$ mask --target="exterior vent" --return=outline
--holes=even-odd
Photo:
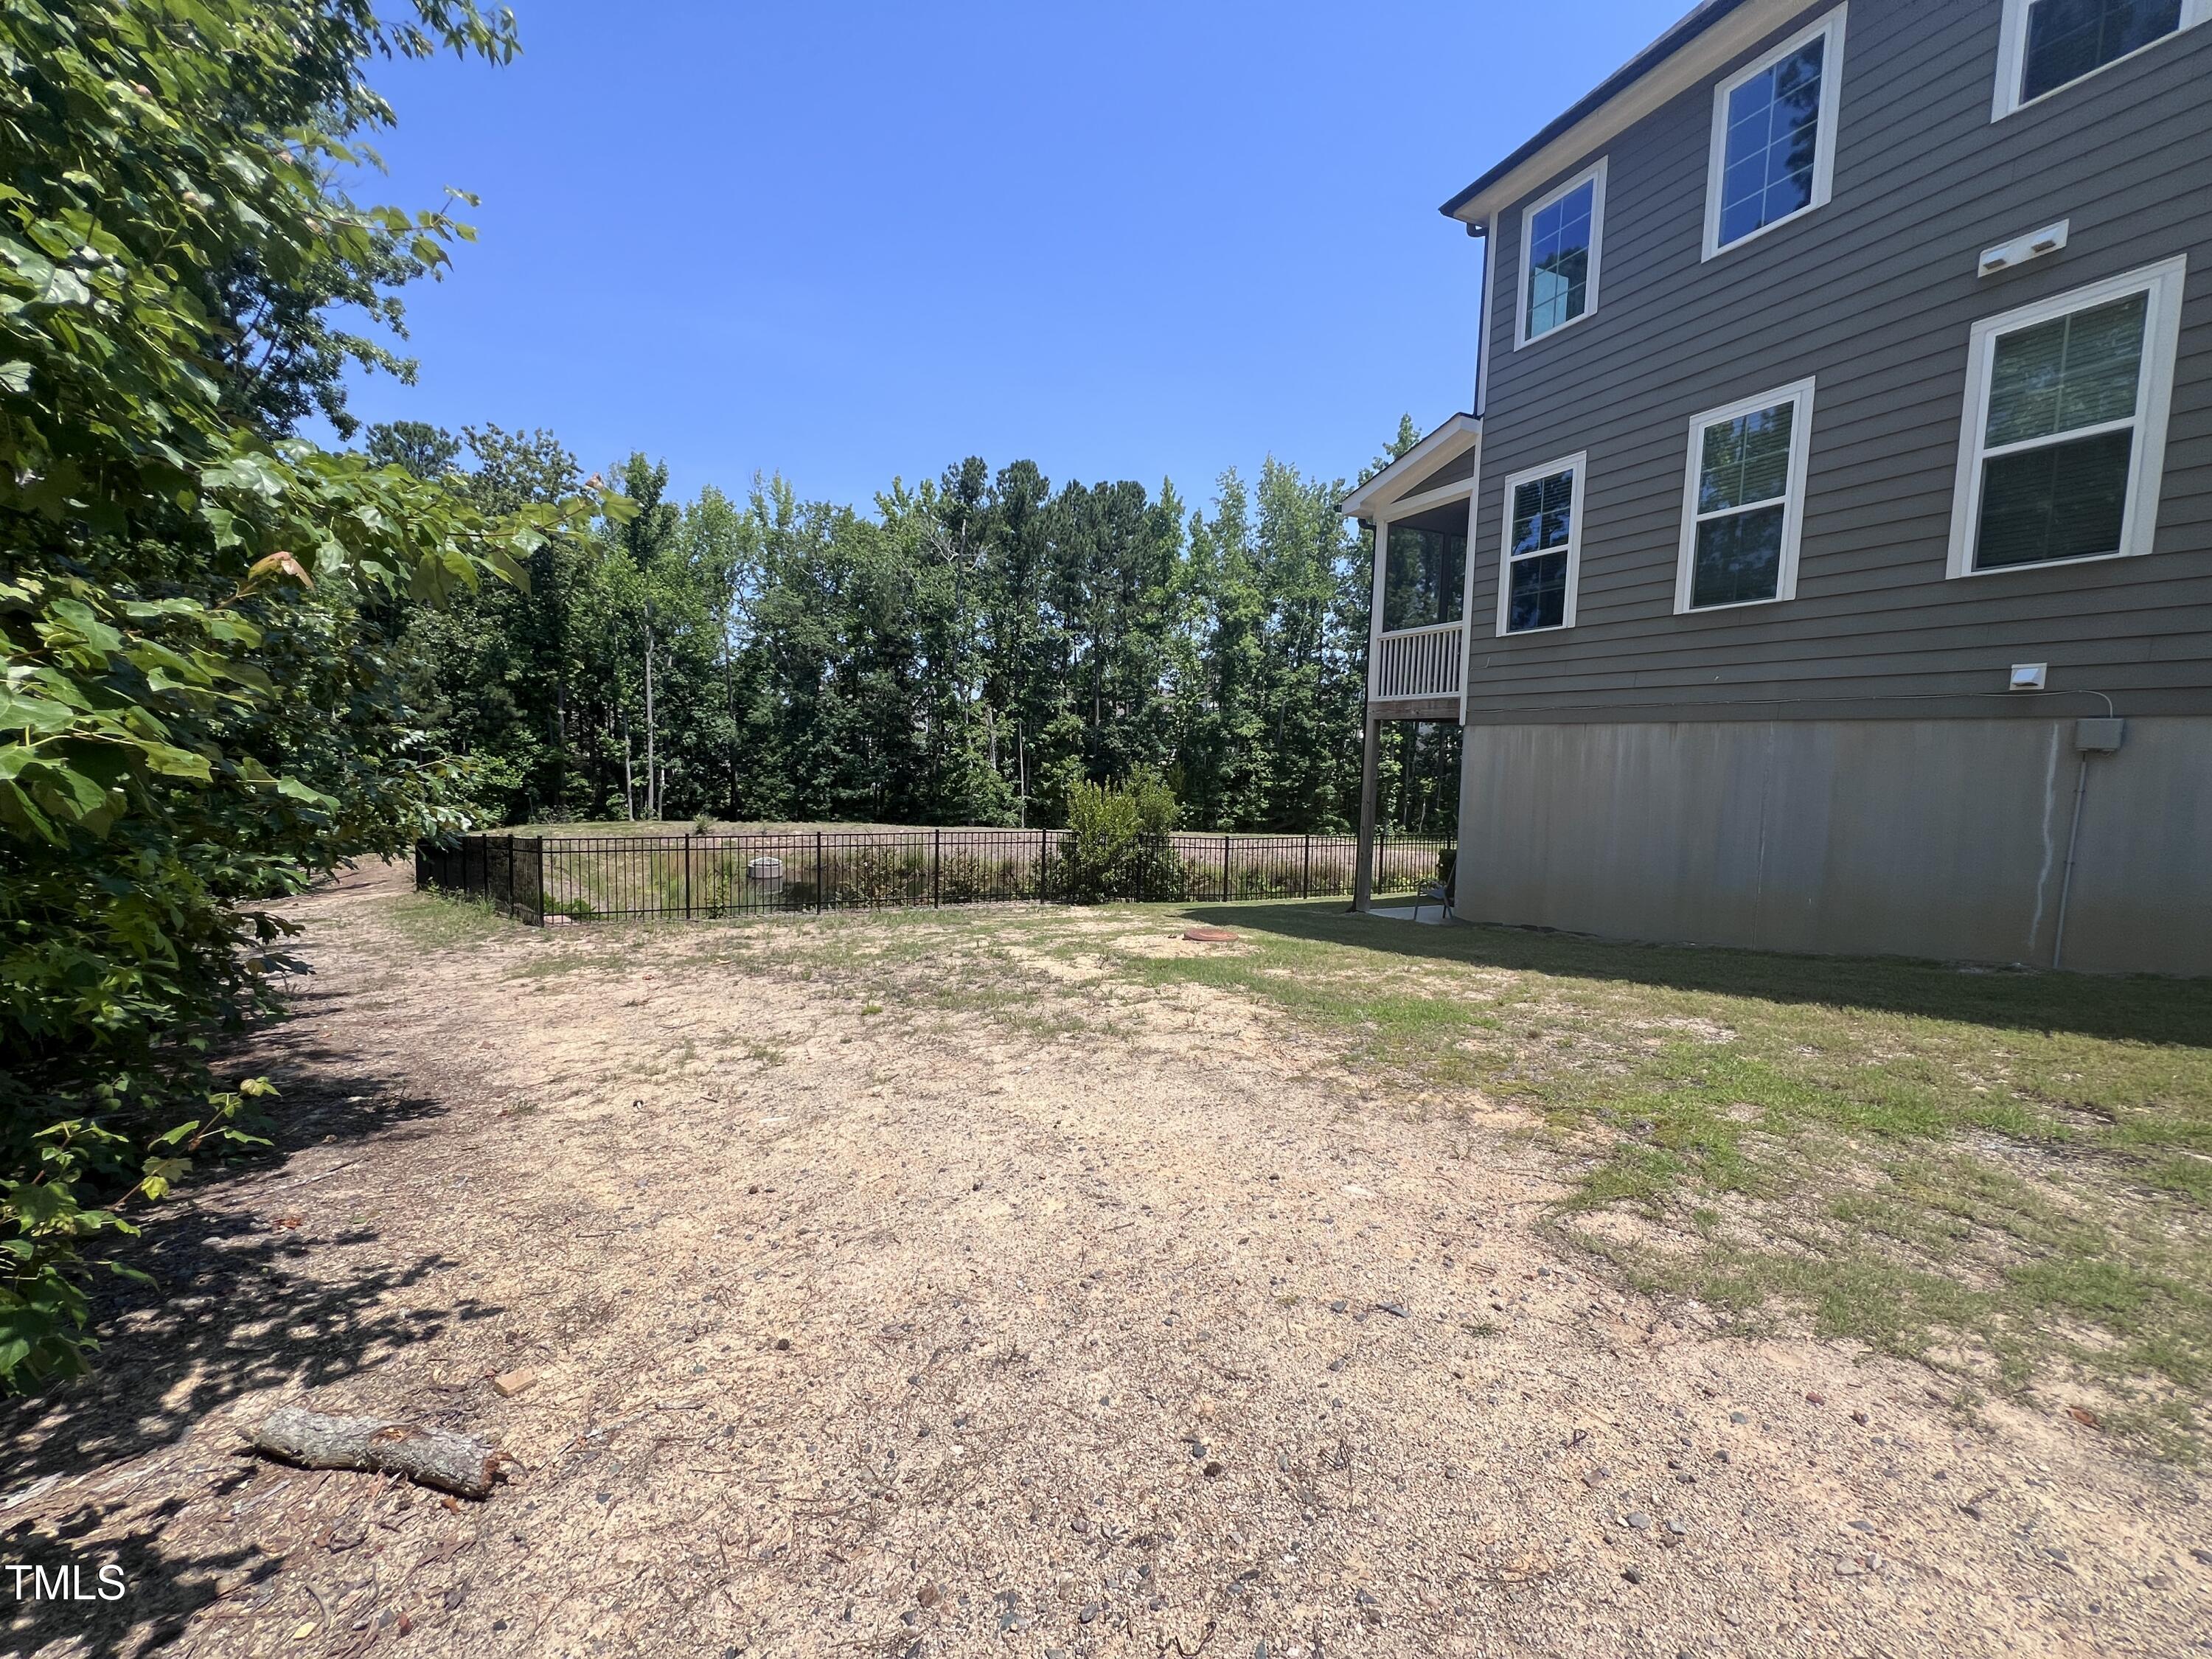
[[[1985,250],[1979,258],[1978,274],[1985,277],[2014,269],[2032,260],[2058,251],[2067,246],[2071,220],[2063,221],[2012,240]]]

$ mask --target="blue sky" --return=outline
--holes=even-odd
[[[525,55],[501,70],[442,60],[380,69],[401,123],[378,144],[392,168],[379,198],[429,206],[448,184],[477,192],[479,241],[408,300],[420,386],[361,380],[353,403],[362,416],[552,428],[592,468],[639,448],[666,459],[683,493],[781,470],[805,495],[865,503],[894,476],[932,477],[963,455],[1034,459],[1052,478],[1170,477],[1195,499],[1224,465],[1252,471],[1268,453],[1326,477],[1356,473],[1408,410],[1426,428],[1469,399],[1480,251],[1436,206],[1663,29],[1687,0],[1553,0],[1549,5],[1237,3],[755,3],[750,0],[515,0]]]

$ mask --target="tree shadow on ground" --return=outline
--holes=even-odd
[[[1189,906],[1187,915],[1208,923],[1443,963],[1555,975],[1715,995],[1844,1007],[2039,1032],[2066,1032],[2106,1040],[2212,1048],[2212,980],[2075,974],[1953,964],[1906,958],[1802,956],[1717,947],[1620,942],[1547,930],[1456,922],[1441,927],[1356,914],[1333,902]]]
[[[247,1538],[216,1549],[180,1543],[171,1523],[189,1506],[216,1504],[257,1474],[235,1442],[211,1436],[187,1466],[94,1474],[184,1442],[198,1425],[244,1396],[273,1391],[294,1396],[365,1375],[461,1322],[495,1316],[501,1310],[463,1294],[428,1308],[396,1306],[404,1291],[457,1264],[437,1254],[404,1260],[343,1248],[374,1244],[380,1236],[367,1221],[317,1231],[299,1226],[287,1207],[319,1172],[361,1157],[364,1143],[402,1135],[446,1110],[279,1028],[264,1058],[282,1094],[273,1154],[193,1181],[173,1202],[143,1212],[143,1233],[106,1253],[151,1282],[104,1276],[96,1284],[94,1328],[102,1342],[90,1373],[31,1399],[0,1402],[0,1437],[7,1473],[0,1511],[0,1562],[81,1570],[83,1601],[27,1595],[6,1582],[5,1652],[29,1652],[64,1638],[90,1659],[147,1653],[178,1638],[193,1613],[219,1598],[218,1579],[237,1597],[279,1569],[283,1559]],[[120,1566],[128,1591],[115,1601],[98,1601],[100,1567]],[[94,1475],[66,1511],[45,1496]]]

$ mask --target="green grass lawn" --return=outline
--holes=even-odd
[[[576,928],[548,943],[550,968],[635,959],[643,936],[750,971],[799,974],[897,1020],[967,1012],[1048,1037],[1120,1030],[1146,1000],[1190,986],[1238,995],[1337,1054],[1350,1078],[1446,1115],[1487,1101],[1516,1109],[1559,1159],[1568,1194],[1547,1224],[1645,1291],[1695,1300],[1722,1320],[1754,1331],[1794,1322],[1939,1366],[1970,1389],[2023,1393],[2056,1387],[2112,1426],[2178,1455],[2194,1455],[2212,1392],[2212,982],[1958,969],[1931,963],[1616,944],[1505,928],[1423,927],[1348,914],[1339,900],[1302,903],[859,913],[662,929]],[[1155,946],[1188,920],[1233,927],[1241,942],[1214,952],[1162,955]],[[1059,957],[1062,973],[1039,972],[1036,956]]]
[[[1338,1045],[1348,1067],[1431,1089],[1473,1091],[1530,1109],[1567,1161],[1573,1190],[1553,1224],[1648,1289],[1688,1296],[1744,1321],[1796,1310],[1818,1329],[2019,1389],[2063,1373],[2098,1390],[2102,1415],[2175,1451],[2192,1451],[2212,1382],[2212,982],[1954,969],[1940,964],[1625,945],[1495,927],[1425,927],[1295,905],[1195,908],[1189,915],[1237,927],[1250,943],[1233,956],[1130,959],[1119,969],[1154,984],[1201,983],[1256,998]],[[1629,1229],[1592,1224],[1609,1212],[1644,1223]]]

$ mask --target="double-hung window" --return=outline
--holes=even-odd
[[[2148,552],[2156,521],[2186,261],[2177,258],[1983,321],[1972,328],[1948,568],[1954,577],[2031,565]]]
[[[1795,595],[1815,385],[1808,380],[1698,416],[1691,424],[1675,609],[1678,613],[1793,599]]]
[[[1524,211],[1522,222],[1522,270],[1516,349],[1594,313],[1597,304],[1607,162],[1602,158],[1595,165]]]
[[[1993,119],[1997,118],[2191,27],[2212,21],[2212,0],[2006,0]]]
[[[1816,210],[1829,200],[1832,183],[1847,8],[1840,6],[1716,88],[1707,191],[1704,257],[1708,259],[1772,228]]]
[[[1587,455],[1578,454],[1509,477],[1504,488],[1504,519],[1497,631],[1501,635],[1571,627],[1575,619]]]

